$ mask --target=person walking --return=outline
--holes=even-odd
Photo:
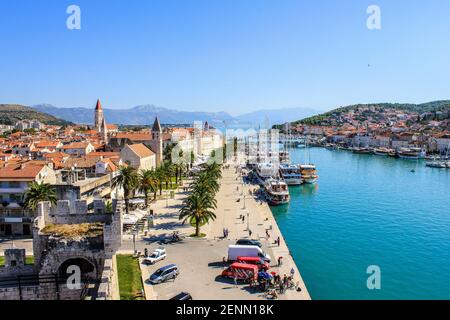
[[[291,268],[290,275],[291,273],[291,277],[293,280],[295,272],[294,268]]]
[[[277,240],[278,247],[280,247],[280,237],[278,237]]]
[[[252,231],[249,229],[248,233],[249,231],[249,237],[253,236],[252,235]]]
[[[237,277],[235,274],[234,279],[234,287],[237,288],[238,286],[237,281]]]

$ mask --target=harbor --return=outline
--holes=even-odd
[[[255,186],[243,183],[242,177],[238,163],[229,163],[222,171],[221,187],[217,195],[218,206],[215,211],[216,219],[202,227],[203,238],[197,239],[189,237],[192,232],[192,227],[181,223],[178,218],[180,206],[188,194],[183,192],[178,192],[173,199],[158,201],[151,206],[155,213],[154,226],[148,234],[140,232],[134,244],[132,235],[125,235],[124,243],[118,254],[132,254],[135,249],[142,253],[146,248],[151,252],[161,246],[161,240],[170,237],[172,233],[176,232],[184,239],[178,243],[164,245],[167,252],[167,258],[163,264],[173,263],[177,265],[181,271],[176,281],[153,285],[146,283],[147,278],[162,265],[146,265],[140,261],[146,300],[166,300],[183,291],[188,291],[195,300],[211,299],[216,300],[230,299],[235,300],[267,300],[264,292],[250,287],[247,283],[239,282],[236,288],[232,280],[221,277],[222,273],[229,264],[223,264],[223,260],[227,255],[227,248],[240,239],[254,239],[260,241],[263,249],[271,258],[269,272],[274,272],[280,275],[291,275],[293,269],[293,281],[297,290],[286,290],[283,294],[279,294],[277,299],[284,300],[311,300],[310,296],[301,274],[301,269],[297,267],[296,263],[267,203],[262,201],[259,197],[250,195]],[[224,229],[228,230],[228,235],[224,238]],[[282,256],[282,265],[278,265],[278,260]],[[274,242],[279,238],[279,245]]]
[[[340,150],[315,147],[310,149],[311,161],[315,163],[320,173],[319,184],[289,187],[291,200],[288,205],[271,207],[276,220],[302,273],[303,278],[313,299],[450,299],[450,267],[448,263],[450,248],[450,217],[448,213],[450,184],[450,172],[445,170],[437,170],[425,166],[426,160],[413,161],[389,157],[371,156]],[[366,285],[368,275],[365,270],[372,265],[380,266],[381,273],[381,290],[369,290]],[[305,156],[303,149],[293,149],[290,153],[292,163],[302,163]]]

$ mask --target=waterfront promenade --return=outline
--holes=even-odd
[[[244,201],[242,193],[242,178],[237,174],[234,166],[223,170],[220,190],[217,195],[218,207],[215,211],[217,218],[201,228],[201,232],[206,234],[204,238],[196,239],[188,237],[195,231],[191,225],[182,225],[178,219],[180,206],[188,194],[182,193],[177,193],[174,199],[168,201],[160,200],[150,205],[156,214],[155,225],[147,236],[139,235],[136,245],[137,250],[142,252],[145,247],[151,250],[161,246],[157,240],[171,235],[174,231],[178,231],[185,239],[180,243],[165,245],[168,256],[166,260],[153,266],[141,265],[144,281],[155,271],[162,266],[171,263],[177,264],[181,271],[177,280],[153,286],[145,283],[146,298],[150,300],[167,300],[182,291],[190,292],[195,300],[211,299],[218,300],[264,300],[263,293],[249,290],[248,286],[241,284],[235,289],[232,280],[227,280],[220,277],[223,268],[222,259],[227,256],[228,245],[234,244],[238,238],[249,238],[248,225],[252,231],[251,238],[260,240],[265,251],[272,257],[271,270],[283,275],[289,275],[292,268],[294,269],[294,283],[298,283],[302,291],[287,290],[285,294],[279,296],[279,300],[309,300],[310,297],[298,269],[290,255],[289,250],[280,232],[269,207],[265,202],[261,205],[256,199],[248,195],[249,190],[257,186],[247,186],[243,189],[246,195],[244,210]],[[132,253],[133,244],[130,236],[125,235],[121,253]],[[223,239],[223,228],[229,229],[229,239]],[[283,266],[277,267],[277,258],[283,256]],[[280,235],[281,242],[279,247],[273,243]],[[269,229],[270,239],[266,239],[266,229]],[[240,218],[241,214],[245,216],[244,223]],[[247,222],[247,212],[249,218]]]
[[[251,238],[260,240],[272,258],[271,264],[273,270],[282,275],[290,275],[291,269],[294,269],[294,282],[299,284],[301,291],[288,290],[285,295],[281,295],[281,299],[310,300],[310,296],[297,266],[281,233],[270,209],[267,203],[258,201],[255,197],[250,195],[248,191],[259,188],[254,185],[244,185],[242,182],[242,177],[238,174],[233,166],[228,169],[224,169],[221,184],[221,188],[217,196],[218,206],[216,213],[217,217],[216,221],[210,224],[207,236],[210,238],[221,238],[223,235],[223,228],[228,228],[229,232],[229,240],[235,241],[240,238]],[[276,266],[278,257],[282,257],[283,263],[281,267]],[[280,236],[280,246],[273,243]],[[239,219],[242,214],[245,218],[244,223]],[[266,230],[268,231],[270,238],[266,238]],[[250,237],[248,228],[252,231],[252,236]]]

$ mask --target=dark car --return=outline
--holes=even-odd
[[[168,300],[178,300],[180,301],[193,300],[192,296],[189,293],[185,292],[181,292],[181,293],[177,295],[170,299]]]
[[[236,243],[236,245],[250,245],[255,246],[262,247],[262,245],[259,240],[245,239],[239,239]]]

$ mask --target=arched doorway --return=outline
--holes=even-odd
[[[58,270],[58,273],[60,277],[65,278],[63,277],[67,277],[72,273],[68,272],[68,268],[72,266],[76,266],[80,268],[81,274],[83,276],[91,277],[95,277],[96,273],[94,272],[96,271],[95,267],[91,262],[84,258],[72,258],[63,262],[60,266]]]

